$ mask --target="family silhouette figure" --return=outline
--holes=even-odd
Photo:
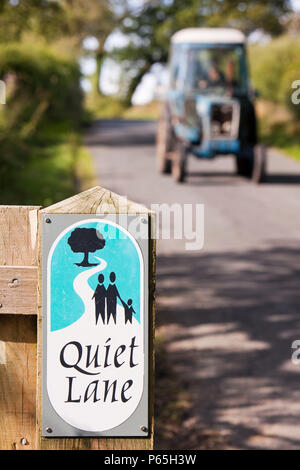
[[[116,325],[117,322],[117,299],[119,298],[124,308],[125,318],[125,324],[128,322],[132,323],[133,314],[136,313],[132,305],[132,299],[128,299],[127,303],[122,300],[118,291],[117,287],[115,283],[116,279],[116,274],[113,272],[111,272],[109,277],[110,283],[106,289],[104,285],[104,275],[100,274],[98,277],[98,284],[94,292],[92,299],[95,299],[95,312],[96,326],[100,315],[102,320],[103,324],[109,324],[111,317]]]

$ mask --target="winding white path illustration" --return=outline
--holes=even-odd
[[[95,256],[96,259],[100,261],[100,264],[88,270],[86,270],[77,275],[73,282],[73,286],[74,290],[77,294],[82,300],[84,304],[85,308],[84,315],[88,312],[92,310],[94,305],[94,300],[92,299],[94,292],[88,283],[89,278],[95,274],[105,269],[108,263],[103,259]]]
[[[88,431],[99,432],[118,426],[131,416],[138,404],[142,395],[144,376],[144,338],[142,325],[143,319],[143,311],[141,305],[141,325],[136,321],[125,325],[124,312],[123,306],[117,304],[117,326],[112,322],[104,325],[101,320],[95,326],[95,301],[92,297],[94,293],[88,282],[90,277],[103,270],[107,267],[107,263],[103,258],[94,257],[101,261],[99,265],[79,273],[74,280],[73,285],[74,290],[84,303],[84,312],[79,319],[67,327],[54,331],[50,330],[51,309],[49,315],[47,342],[47,388],[50,401],[54,409],[63,420],[77,428]],[[61,365],[60,358],[61,350],[70,342],[79,342],[82,349],[82,357],[75,345],[68,347],[64,357],[70,365],[78,363],[82,369],[86,369],[86,356],[88,348],[91,348],[91,359],[96,352],[99,345],[99,361],[102,366],[96,367],[92,359],[89,372],[96,372],[98,375],[86,375],[81,373],[73,367],[66,368]],[[105,380],[111,384],[117,379],[117,401],[103,400]],[[121,345],[126,345],[126,350],[122,355],[123,365],[116,369],[113,365],[114,352]],[[120,391],[123,385],[129,379],[133,380],[133,384],[127,394],[132,397],[125,403],[120,400]],[[84,402],[85,391],[91,394],[92,388],[88,389],[90,382],[93,388],[95,381],[99,381],[97,394],[100,400],[96,402],[91,398]],[[110,359],[111,366],[104,368],[104,345],[108,342],[110,346],[112,355]],[[130,345],[134,336],[136,340],[136,347],[134,353],[134,359],[137,365],[133,368],[129,367],[130,353]],[[68,377],[72,377],[72,397],[80,398],[80,402],[67,402],[69,391]]]

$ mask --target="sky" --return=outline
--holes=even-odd
[[[295,11],[300,11],[300,0],[291,0],[292,7],[293,7]]]

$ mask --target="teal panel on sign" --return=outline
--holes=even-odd
[[[42,409],[43,435],[48,437],[61,436],[145,436],[148,432],[148,279],[148,216],[132,215],[116,216],[112,214],[88,216],[73,214],[53,214],[43,217],[42,247],[43,321],[43,390]]]
[[[85,296],[81,293],[84,287],[76,292],[74,288],[74,279],[84,271],[89,271],[84,281],[95,291],[98,283],[98,277],[101,272],[105,278],[103,284],[106,290],[110,284],[110,273],[114,272],[116,276],[115,284],[122,300],[127,303],[130,298],[135,312],[133,319],[140,322],[140,266],[138,253],[136,247],[128,236],[117,227],[106,222],[91,222],[78,225],[69,229],[58,241],[53,252],[51,263],[51,330],[55,331],[68,326],[79,319],[85,310],[84,300]],[[94,245],[92,240],[84,241],[84,230],[81,242],[82,246],[73,246],[71,236],[76,229],[80,235],[80,229],[90,229],[101,235],[105,242],[104,247],[98,249],[96,235]],[[88,252],[88,263],[92,266],[84,266],[80,265],[84,257],[84,251],[73,251],[80,248],[94,250]],[[122,305],[121,301],[118,297],[117,302]],[[92,243],[88,247],[88,242]],[[131,262],[126,262],[127,258]],[[106,263],[101,263],[101,259]]]

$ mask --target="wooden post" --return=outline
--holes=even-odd
[[[39,207],[33,206],[0,206],[0,449],[8,450],[23,449],[35,449],[36,419],[36,326],[37,302],[37,214]]]
[[[150,348],[149,355],[150,359],[149,363],[150,399],[149,422],[150,432],[149,437],[145,438],[51,438],[41,438],[41,362],[42,340],[41,317],[41,243],[39,253],[39,302],[38,337],[38,384],[37,393],[38,413],[37,440],[39,449],[59,449],[63,450],[72,449],[127,450],[149,450],[153,449],[153,402],[154,398],[153,389],[154,365],[153,339],[154,337],[154,303],[155,281],[155,243],[149,235],[150,250],[149,269],[150,288],[149,295],[149,314],[150,336],[149,340]],[[118,214],[143,214],[148,213],[150,230],[154,220],[152,214],[144,207],[127,200],[111,192],[100,187],[96,187],[91,189],[66,200],[53,205],[40,211],[40,227],[42,214],[104,214],[113,212]]]

